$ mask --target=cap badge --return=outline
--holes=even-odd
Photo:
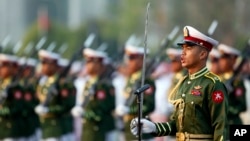
[[[184,32],[184,37],[190,36],[189,35],[189,33],[187,28],[188,27],[184,28],[183,34]]]

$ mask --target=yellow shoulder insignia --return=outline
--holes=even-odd
[[[211,72],[209,72],[205,74],[205,78],[206,77],[210,79],[215,83],[216,81],[220,81],[221,83],[221,80],[219,76]]]

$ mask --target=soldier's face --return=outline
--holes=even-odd
[[[143,61],[143,55],[136,55],[132,54],[128,54],[124,57],[126,58],[126,62],[128,70],[129,73],[133,73],[136,72],[141,69]]]
[[[41,61],[42,67],[41,69],[42,73],[43,74],[49,76],[53,75],[57,70],[58,68],[57,62],[54,60],[43,60]]]
[[[2,78],[6,78],[10,76],[11,76],[12,72],[11,69],[12,71],[12,66],[13,65],[9,64],[3,63],[5,64],[1,64],[0,69],[0,77]]]
[[[228,54],[222,54],[219,60],[219,65],[221,69],[222,72],[227,72],[232,70],[234,66],[235,60],[236,62],[236,57]]]
[[[98,74],[101,69],[102,65],[102,60],[101,58],[97,58],[88,57],[84,58],[86,59],[86,65],[85,63],[86,71],[89,75],[94,75]]]
[[[207,58],[204,58],[206,54],[203,53],[205,53],[203,48],[196,45],[192,46],[185,44],[183,46],[182,44],[182,48],[181,63],[182,67],[184,67],[188,69],[195,68],[200,65],[201,61]]]

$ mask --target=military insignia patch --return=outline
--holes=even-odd
[[[243,95],[243,89],[241,88],[236,88],[235,92],[235,96],[237,96],[238,97]]]
[[[24,97],[25,101],[31,101],[32,98],[31,93],[27,92],[28,93],[25,93]]]
[[[62,89],[61,92],[62,97],[67,97],[69,93],[67,89]]]
[[[199,85],[197,87],[196,85],[192,91],[191,89],[191,94],[195,96],[201,96],[201,91],[200,91],[202,87]]]
[[[97,93],[97,99],[102,100],[106,98],[106,95],[104,91],[103,90],[99,90]]]
[[[213,92],[212,95],[212,100],[216,103],[221,103],[224,99],[224,95],[222,91],[218,90],[217,90]]]
[[[21,99],[22,95],[23,94],[19,91],[15,91],[14,95],[15,99]]]

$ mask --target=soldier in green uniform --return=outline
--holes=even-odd
[[[218,50],[219,50],[221,54],[220,53],[221,56],[219,60],[219,64],[222,72],[221,76],[222,80],[226,85],[229,92],[229,99],[228,118],[229,124],[242,124],[242,120],[240,117],[240,113],[244,112],[247,108],[246,99],[246,89],[244,85],[243,78],[239,75],[238,74],[236,78],[234,75],[234,68],[237,64],[236,61],[238,56],[240,56],[240,51],[234,48],[224,44],[219,44],[218,46]],[[233,76],[236,79],[231,80]]]
[[[60,79],[57,83],[58,71],[59,71],[58,66],[58,60],[61,56],[59,54],[44,50],[40,50],[38,53],[42,65],[41,70],[42,75],[39,81],[36,92],[37,92],[37,96],[39,100],[39,105],[35,106],[35,111],[39,116],[40,123],[42,132],[42,140],[46,141],[47,140],[59,141],[64,133],[65,123],[64,116],[70,114],[70,111],[74,102],[72,97],[75,95],[75,91],[73,83],[68,82],[66,78]],[[68,125],[73,127],[73,123],[70,125]]]
[[[136,96],[134,95],[134,91],[140,87],[141,83],[141,71],[143,62],[143,58],[144,48],[128,44],[127,44],[125,48],[125,62],[127,70],[127,75],[125,88],[123,90],[123,100],[120,100],[116,107],[116,108],[115,112],[117,117],[121,117],[123,119],[124,127],[124,131],[125,141],[137,140],[136,139],[136,137],[131,134],[130,131],[130,120],[132,120],[138,113],[138,105],[136,101]],[[155,91],[156,89],[155,84],[153,80],[149,78],[145,78],[145,84],[149,84],[151,87],[147,90],[144,92],[143,109],[142,111],[144,116],[149,116],[149,114],[153,112],[155,107]],[[153,138],[154,137],[149,134],[145,134],[143,137],[144,140],[152,140]],[[133,99],[134,96],[135,98]]]
[[[173,119],[164,123],[154,123],[145,119],[141,119],[143,133],[150,133],[156,136],[174,135],[175,133],[178,141],[193,140],[208,140],[219,141],[227,139],[226,135],[227,129],[227,121],[228,99],[227,91],[225,85],[221,82],[219,77],[209,71],[206,67],[209,51],[211,51],[212,47],[218,45],[217,41],[205,35],[191,26],[185,26],[183,30],[184,32],[184,41],[177,44],[183,47],[182,48],[181,62],[183,67],[187,69],[188,73],[184,78],[180,80],[169,96],[169,101],[175,106],[175,110],[173,114]],[[135,136],[138,131],[137,125],[138,123],[137,117],[131,121],[131,131]]]
[[[15,72],[13,71],[15,67],[16,60],[15,60],[14,56],[6,54],[0,54],[0,83],[1,81],[0,90],[0,140],[10,140],[21,139],[19,138],[24,136],[22,130],[24,130],[21,125],[22,119],[22,111],[24,110],[23,105],[23,100],[22,98],[23,92],[22,88],[18,82],[14,78]]]
[[[106,69],[107,59],[107,55],[104,51],[96,50],[89,48],[83,49],[83,53],[85,61],[86,76],[82,77],[78,77],[75,81],[75,85],[77,90],[76,103],[75,107],[71,110],[73,117],[82,117],[83,128],[81,133],[81,141],[116,141],[114,134],[115,124],[113,115],[113,111],[115,107],[115,101],[114,88],[111,82],[111,77],[107,74]]]
[[[20,83],[23,89],[24,111],[23,109],[23,122],[25,123],[25,127],[26,135],[25,133],[26,139],[24,140],[29,140],[31,141],[40,139],[41,130],[40,129],[40,124],[38,116],[35,112],[34,109],[35,107],[39,102],[35,94],[36,94],[37,79],[38,78],[34,77],[37,64],[37,60],[32,58],[20,58],[19,61],[19,73]]]

